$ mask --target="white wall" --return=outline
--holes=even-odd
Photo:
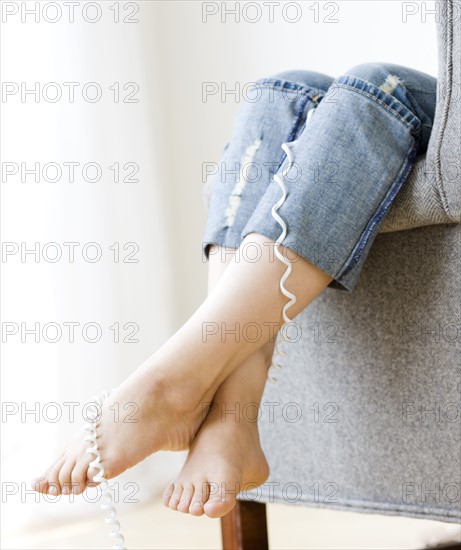
[[[3,257],[2,328],[55,322],[65,330],[58,343],[34,342],[30,335],[23,344],[18,333],[9,336],[3,347],[2,400],[30,408],[39,402],[39,423],[30,414],[23,423],[17,413],[3,419],[3,481],[19,483],[41,472],[80,423],[65,422],[69,413],[63,408],[63,422],[51,423],[42,415],[45,403],[73,401],[83,404],[102,389],[116,386],[192,312],[205,295],[206,270],[201,257],[201,241],[206,215],[202,199],[202,162],[218,161],[240,101],[231,95],[202,99],[203,82],[216,82],[220,93],[286,69],[305,68],[338,75],[358,63],[369,61],[395,62],[437,75],[434,16],[420,17],[423,4],[429,10],[434,2],[407,3],[416,13],[403,24],[401,0],[374,1],[304,2],[295,3],[303,9],[300,21],[292,24],[281,17],[283,2],[274,7],[275,19],[271,24],[266,8],[259,23],[245,21],[256,13],[253,3],[240,3],[241,22],[236,23],[230,15],[222,22],[220,12],[203,22],[203,10],[222,4],[176,1],[137,1],[139,24],[113,23],[112,2],[100,2],[101,20],[91,24],[82,19],[82,2],[72,24],[64,14],[54,25],[45,21],[41,12],[37,24],[30,15],[23,24],[19,14],[9,16],[2,26],[2,78],[5,83],[53,83],[80,82],[75,102],[21,101],[16,94],[2,100],[2,161],[11,163],[96,162],[102,167],[103,177],[98,183],[87,182],[78,174],[75,182],[34,182],[30,175],[24,184],[16,174],[2,182],[2,241],[31,245],[38,241],[41,252],[46,243],[57,242],[65,255],[64,242],[99,243],[104,255],[96,264],[82,259],[80,245],[74,264],[64,258],[55,263],[27,256],[23,263],[19,254]],[[160,490],[177,469],[182,457],[159,454],[123,478],[141,484],[141,501]],[[24,506],[15,495],[7,499],[6,512],[21,510],[23,515],[10,514],[10,527],[41,514],[85,514],[95,508],[81,500],[72,506],[35,504],[31,496],[23,495]],[[109,87],[115,82],[139,84],[138,104],[114,103]],[[140,166],[138,183],[114,183],[109,166],[133,161]],[[111,244],[134,242],[139,246],[138,263],[114,263]],[[139,324],[138,343],[113,343],[113,322]],[[103,89],[103,99],[93,104],[81,99],[82,85],[94,81]],[[88,321],[103,327],[100,342],[87,343],[79,330]],[[75,342],[70,344],[63,322],[81,322]],[[323,22],[336,4],[338,23]],[[122,18],[134,3],[119,2]],[[316,3],[321,21],[314,21]],[[35,2],[16,2],[31,8]]]

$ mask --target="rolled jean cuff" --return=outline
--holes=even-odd
[[[398,84],[391,95],[376,85],[368,81],[353,75],[345,74],[335,79],[334,83],[329,90],[328,97],[334,101],[335,87],[342,88],[347,88],[354,92],[365,95],[390,112],[405,123],[414,130],[418,130],[421,124],[419,119],[407,106],[403,101],[407,101],[404,89]]]
[[[241,242],[242,231],[270,184],[274,176],[286,157],[281,145],[286,141],[290,141],[296,138],[305,123],[308,111],[318,103],[326,92],[319,85],[313,86],[280,78],[259,79],[255,84],[257,101],[245,104],[236,117],[232,136],[224,151],[216,170],[207,180],[209,214],[203,242],[203,255],[208,258],[208,245],[215,243],[227,248],[238,248]],[[313,73],[312,80],[316,80]]]
[[[337,242],[321,238],[314,241],[310,239],[299,239],[291,230],[281,244],[305,259],[332,277],[333,281],[327,286],[341,290],[352,291],[357,285],[362,268],[388,209],[401,186],[407,178],[416,157],[416,148],[414,145],[409,151],[398,177],[378,205],[358,239],[352,251],[339,248]],[[253,233],[261,234],[275,242],[281,233],[281,228],[275,223],[268,223],[268,218],[258,216],[251,219],[243,231],[237,243],[223,239],[221,245],[232,248],[238,248],[244,238]],[[220,242],[220,236],[216,234],[214,242]],[[289,253],[286,258],[290,259]]]
[[[287,197],[278,212],[287,225],[288,232],[281,244],[295,252],[333,277],[331,287],[351,291],[356,286],[362,267],[381,224],[393,200],[408,177],[417,155],[421,123],[411,110],[398,99],[369,82],[351,75],[343,75],[337,79],[316,109],[310,121],[298,140],[290,144],[294,162],[287,167],[287,159],[278,172],[287,189]],[[273,180],[242,232],[241,240],[251,233],[260,233],[276,241],[283,230],[271,214],[272,206],[280,199],[281,190],[277,182]]]
[[[275,102],[262,102],[255,111],[247,112],[224,158],[238,156],[259,137],[261,143],[255,157],[259,163],[275,159],[278,166],[276,173],[285,184],[288,196],[277,212],[287,225],[287,235],[281,243],[332,277],[330,287],[351,291],[357,284],[362,267],[382,223],[395,197],[407,179],[422,145],[422,124],[401,80],[381,66],[359,68],[334,80],[329,88],[317,98],[308,87],[302,86],[304,101],[287,104],[275,93]],[[257,184],[247,181],[234,225],[230,227],[223,218],[223,205],[229,204],[230,190],[228,186],[216,184],[203,246],[206,255],[208,243],[229,248],[238,248],[245,237],[252,233],[259,233],[276,242],[283,230],[272,214],[272,208],[283,194],[277,181],[265,174]],[[283,137],[276,146],[274,140],[268,147],[267,138],[274,135],[271,128],[261,132],[261,126],[274,119],[278,134]],[[280,156],[280,143],[288,143],[294,161],[289,163],[285,155]],[[269,80],[264,85],[280,90],[280,84]]]

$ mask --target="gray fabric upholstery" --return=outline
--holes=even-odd
[[[461,222],[461,36],[461,0],[441,0],[435,3],[440,11],[437,27],[439,61],[437,105],[436,114],[427,153],[419,157],[404,187],[398,195],[381,227],[381,232],[398,231],[425,225]]]
[[[415,166],[414,180],[399,197],[385,229],[390,232],[378,234],[365,264],[358,285],[351,294],[328,289],[296,319],[302,327],[302,338],[295,344],[286,345],[287,353],[276,384],[268,384],[263,397],[260,424],[263,444],[271,469],[270,485],[264,485],[261,490],[241,497],[317,506],[418,517],[453,522],[461,520],[461,231],[460,219],[461,184],[460,153],[461,139],[460,70],[461,1],[439,2],[443,12],[439,27],[440,76],[444,83],[458,88],[440,94],[429,151]],[[290,422],[300,411],[303,415],[298,422]],[[407,229],[415,224],[428,226]]]
[[[441,26],[439,35],[441,46],[446,54],[446,60],[443,71],[443,79],[445,91],[441,92],[442,97],[437,123],[439,137],[435,157],[437,185],[444,200],[446,209],[453,221],[461,222],[461,0],[442,2],[447,19],[441,19],[447,23]]]
[[[270,483],[275,483],[273,496],[276,501],[287,503],[298,484],[302,490],[301,504],[420,517],[446,521],[459,521],[461,517],[461,403],[461,322],[460,278],[461,268],[461,225],[453,224],[427,227],[378,236],[363,269],[360,282],[351,294],[328,289],[296,319],[302,327],[302,340],[285,346],[287,353],[276,383],[267,385],[262,402],[261,431],[263,447],[271,467]],[[270,486],[264,486],[262,500],[271,501]],[[331,494],[335,488],[337,502],[330,502],[321,493]],[[314,483],[319,483],[320,498],[315,499]],[[432,490],[438,491],[435,495],[425,494]],[[273,418],[268,414],[272,406]]]

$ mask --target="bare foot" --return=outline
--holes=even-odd
[[[272,241],[260,235],[252,235],[250,242],[259,244],[262,258],[257,262],[247,261],[231,262],[210,295],[192,316],[159,350],[117,389],[103,407],[98,434],[98,445],[108,479],[115,477],[158,450],[178,450],[188,448],[203,421],[203,404],[212,400],[218,388],[248,358],[269,343],[282,324],[282,309],[287,299],[280,289],[279,282],[286,269],[285,263],[273,261],[271,251]],[[32,483],[33,489],[55,495],[82,492],[97,472],[87,469],[94,456],[85,453],[89,445],[85,439],[86,431],[81,431],[41,478]],[[293,316],[303,310],[331,282],[331,277],[299,256],[293,264],[289,290],[297,296],[297,302],[289,308]],[[235,455],[235,471],[230,477],[242,482],[248,478],[261,479],[250,465],[246,465]],[[228,336],[228,332],[249,325],[257,327],[260,335],[255,339]],[[236,395],[242,401],[247,398],[241,391],[245,384],[250,384],[254,396],[253,380],[246,379],[230,394],[229,401],[236,403]],[[260,398],[266,378],[266,365],[263,361],[264,372],[253,368],[260,378],[258,393]],[[249,428],[241,440],[257,442],[253,431]],[[227,467],[221,473],[223,482],[228,482]],[[213,510],[211,494],[208,509]],[[113,413],[118,410],[121,414],[118,419]]]
[[[111,395],[103,406],[98,434],[98,446],[108,479],[115,477],[158,450],[182,450],[188,448],[204,417],[202,403],[210,401],[215,391],[213,386],[207,391],[201,392],[199,388],[192,383],[185,385],[183,379],[188,377],[183,368],[182,381],[179,369],[176,375],[172,366],[168,371],[156,365],[155,359],[139,368]],[[57,459],[42,476],[32,481],[32,487],[37,491],[54,495],[75,493],[80,495],[92,481],[97,471],[88,467],[94,457],[85,451],[91,444],[84,439],[88,432],[82,428],[76,436]]]
[[[266,379],[267,362],[262,353],[253,355],[226,380],[219,389],[208,414],[191,446],[186,462],[177,478],[165,490],[163,498],[164,505],[172,509],[198,516],[205,514],[213,518],[222,517],[235,506],[237,494],[241,491],[253,489],[265,482],[269,474],[269,468],[260,444],[257,422],[257,410]]]

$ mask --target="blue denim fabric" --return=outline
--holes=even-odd
[[[293,71],[256,82],[254,93],[237,114],[232,138],[224,152],[217,172],[212,178],[208,221],[203,244],[206,255],[210,243],[237,249],[246,235],[259,232],[275,241],[281,233],[281,227],[271,215],[271,208],[281,197],[281,189],[273,179],[274,173],[283,174],[288,196],[278,212],[288,226],[288,233],[282,244],[300,255],[333,277],[330,287],[352,290],[357,283],[361,269],[390,205],[408,177],[417,155],[424,153],[427,148],[435,112],[437,79],[421,72],[396,65],[380,63],[369,63],[356,66],[337,78],[309,71]],[[289,167],[281,146],[288,142],[295,160]]]

